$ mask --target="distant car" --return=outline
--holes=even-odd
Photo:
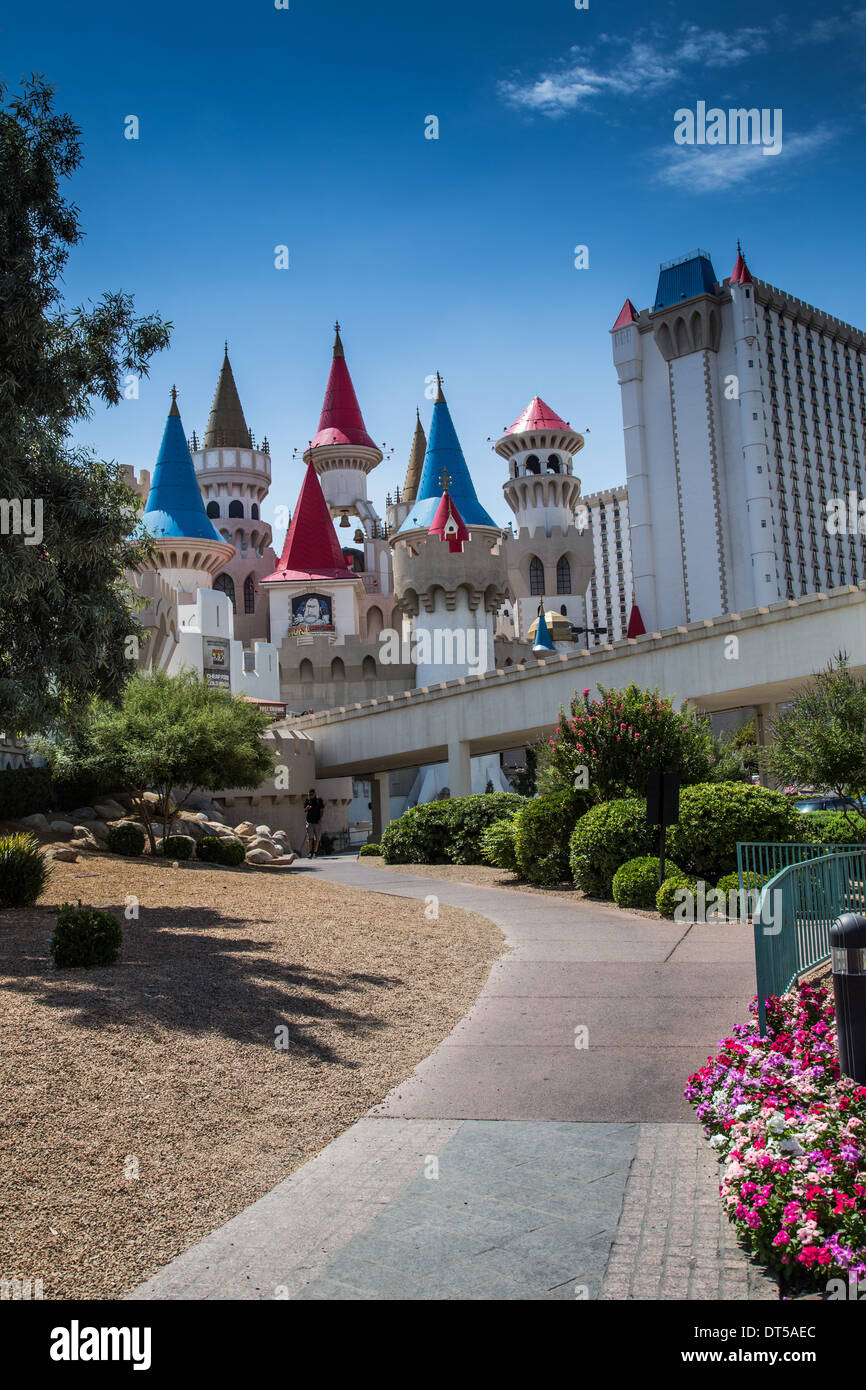
[[[846,804],[841,797],[834,794],[818,795],[797,800],[794,804],[797,810],[802,813],[830,811],[840,811],[845,809]]]

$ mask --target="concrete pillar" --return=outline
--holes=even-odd
[[[371,780],[372,806],[372,842],[378,844],[385,830],[391,821],[390,808],[390,772],[382,772],[374,774]]]
[[[456,739],[448,743],[448,782],[451,798],[471,795],[471,756],[468,742]]]

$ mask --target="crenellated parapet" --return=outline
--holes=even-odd
[[[439,608],[454,612],[461,593],[472,613],[482,607],[486,613],[496,613],[509,594],[508,575],[501,533],[473,531],[459,553],[455,554],[437,537],[427,539],[424,533],[409,533],[394,547],[393,560],[396,604],[409,616],[415,617],[423,610],[431,614]]]

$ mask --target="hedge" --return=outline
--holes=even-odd
[[[531,883],[555,885],[571,879],[569,852],[569,841],[577,820],[590,806],[590,792],[566,789],[537,797],[522,807],[515,820],[514,847],[517,870],[522,878]]]
[[[589,896],[611,899],[613,878],[619,866],[637,855],[650,855],[656,846],[657,832],[646,824],[646,803],[640,798],[624,798],[605,802],[590,808],[576,823],[570,842],[570,863],[576,886]]]
[[[614,876],[612,886],[614,900],[620,907],[652,910],[656,908],[656,900],[659,889],[659,858],[655,856],[640,856],[627,861],[619,867]],[[682,872],[675,863],[666,862],[666,872],[668,877],[680,876]]]
[[[668,828],[667,847],[671,857],[688,873],[713,884],[737,867],[737,841],[764,841],[787,842],[800,839],[802,816],[784,794],[761,787],[739,782],[697,784],[683,788],[680,795],[679,823]]]
[[[842,811],[819,812],[798,813],[801,825],[800,834],[796,837],[804,843],[819,843],[829,845],[860,845],[866,838],[866,822],[850,811],[850,822]]]
[[[237,866],[244,862],[246,851],[243,843],[238,840],[228,840],[215,835],[201,836],[196,846],[196,857],[201,861],[230,866]]]
[[[481,846],[482,833],[491,824],[526,805],[525,798],[513,793],[485,793],[461,798],[452,798],[412,807],[386,828],[381,841],[382,855],[387,863],[438,863],[472,864],[482,863]]]
[[[515,837],[517,813],[513,813],[494,822],[481,833],[481,853],[483,862],[510,872],[517,874],[518,870],[515,848]]]

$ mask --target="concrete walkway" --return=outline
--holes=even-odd
[[[485,915],[504,929],[508,946],[472,1010],[411,1076],[314,1160],[131,1294],[132,1299],[347,1299],[776,1298],[776,1288],[740,1252],[718,1202],[716,1164],[682,1095],[687,1078],[745,1012],[755,987],[751,931],[747,926],[702,924],[689,927],[626,914],[611,906],[390,872],[347,857],[305,863],[303,868],[339,883],[409,898],[430,898]]]

